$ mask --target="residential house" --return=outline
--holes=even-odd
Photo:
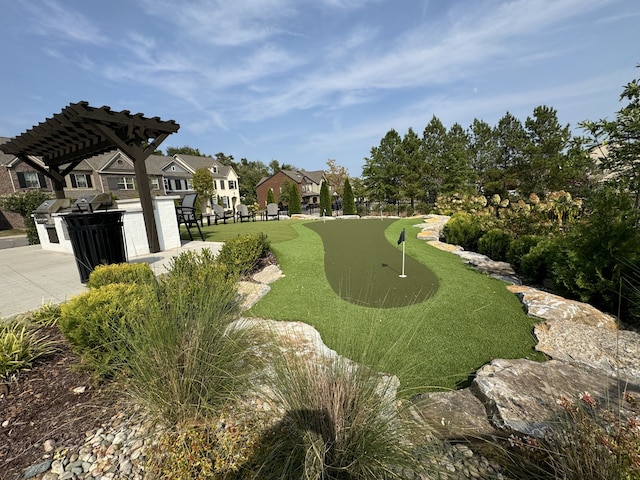
[[[172,157],[157,155],[150,155],[145,162],[152,195],[181,195],[192,190],[191,177],[198,168],[207,168],[211,171],[216,195],[212,201],[220,201],[225,208],[233,209],[239,200],[238,177],[233,168],[223,165],[215,159],[208,157],[200,157],[176,154]],[[79,163],[65,178],[64,192],[67,198],[74,199],[99,193],[110,192],[117,200],[138,197],[133,161],[120,150],[114,151],[88,158]],[[0,196],[30,189],[40,189],[53,192],[52,180],[15,156],[2,153],[1,146],[8,139],[0,137]],[[16,214],[0,209],[0,229],[24,228],[23,218]],[[41,163],[35,156],[32,160]]]
[[[256,193],[259,205],[264,208],[267,202],[267,194],[269,189],[273,189],[275,201],[282,207],[283,202],[280,201],[283,185],[294,183],[298,185],[301,197],[303,209],[310,209],[319,205],[320,189],[323,181],[327,182],[323,170],[310,172],[302,170],[281,170],[270,176],[261,179],[256,188]]]
[[[197,169],[206,168],[212,173],[214,194],[211,201],[221,205],[226,209],[234,209],[240,201],[238,175],[232,167],[223,164],[214,158],[179,154],[175,154],[170,162],[162,168],[163,172],[167,194],[180,194],[186,191],[194,191],[190,180]]]

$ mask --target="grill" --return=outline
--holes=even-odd
[[[111,195],[108,193],[99,193],[101,194],[91,195],[85,196],[77,199],[73,206],[73,211],[80,212],[92,212],[96,210],[102,209],[106,210],[113,205],[113,201]]]
[[[34,212],[34,221],[39,224],[50,225],[54,225],[52,214],[69,208],[70,204],[70,199],[51,199],[43,202]]]

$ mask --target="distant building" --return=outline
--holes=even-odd
[[[319,206],[320,189],[323,182],[327,181],[325,177],[324,171],[315,171],[309,172],[302,170],[281,170],[270,176],[261,179],[256,188],[256,194],[258,203],[262,209],[266,206],[268,190],[273,189],[275,201],[283,207],[287,203],[280,200],[283,184],[291,183],[295,183],[298,187],[301,196],[303,209],[307,208],[311,208]]]

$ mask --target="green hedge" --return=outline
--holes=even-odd
[[[483,235],[478,242],[478,252],[487,256],[496,261],[507,261],[507,255],[512,239],[508,234],[498,229],[492,229]]]
[[[132,283],[144,285],[155,285],[155,276],[148,263],[133,263],[135,264],[119,263],[121,264],[100,265],[96,267],[90,275],[87,285],[90,288],[98,288],[102,286],[114,283]]]
[[[237,276],[243,276],[249,273],[256,268],[259,259],[267,255],[270,247],[270,242],[265,234],[261,233],[256,235],[245,235],[226,241],[219,253],[217,260],[220,264],[225,266],[230,274]]]
[[[149,286],[133,284],[114,283],[92,289],[86,293],[77,296],[62,305],[59,327],[73,348],[81,357],[84,364],[94,370],[98,377],[114,377],[124,368],[128,356],[127,341],[132,335],[131,326],[146,316],[151,304],[155,299],[155,291]]]

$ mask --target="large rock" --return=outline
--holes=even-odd
[[[441,235],[442,229],[451,217],[443,215],[435,215],[431,214],[424,217],[423,223],[417,224],[414,227],[421,228],[421,232],[418,233],[417,238],[422,240],[433,241],[438,241]]]
[[[260,271],[254,274],[252,278],[256,282],[266,284],[270,284],[284,276],[281,270],[278,265],[269,265]]]
[[[511,360],[498,359],[483,367],[478,371],[470,389],[485,405],[490,423],[496,428],[538,437],[542,437],[555,426],[561,409],[559,402],[562,398],[577,401],[581,393],[586,392],[600,405],[620,412],[624,418],[630,414],[624,402],[619,401],[623,391],[634,394],[637,399],[640,394],[640,386],[636,383],[630,383],[604,371],[553,360],[541,363],[523,359]]]
[[[492,277],[513,284],[520,285],[521,282],[510,264],[506,262],[495,261],[485,255],[473,252],[461,250],[454,250],[451,252],[460,257],[468,264],[474,267],[475,269]]]
[[[237,283],[237,297],[242,311],[248,310],[252,307],[271,290],[271,286],[261,283],[242,281]]]
[[[585,325],[593,326],[613,330],[617,330],[617,324],[615,318],[598,310],[592,306],[588,304],[566,299],[528,286],[513,285],[506,288],[521,299],[529,315],[535,317],[545,320],[566,320]]]
[[[485,408],[482,402],[472,393],[469,388],[453,391],[425,393],[418,396],[414,399],[417,408],[434,429],[437,434],[442,438],[453,441],[467,439],[491,438],[503,434],[489,423]]]
[[[587,325],[570,320],[556,320],[538,323],[533,331],[538,341],[536,349],[555,359],[569,363],[580,364],[593,368],[600,369],[612,375],[618,374],[635,382],[640,382],[640,335],[636,332],[621,330],[613,330],[596,326]]]

